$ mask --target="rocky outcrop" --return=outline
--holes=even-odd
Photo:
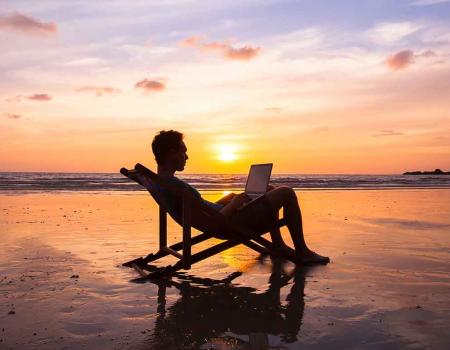
[[[406,172],[402,174],[404,175],[450,175],[450,172],[445,172],[440,169],[436,169],[433,171],[426,171],[422,172],[420,171]]]

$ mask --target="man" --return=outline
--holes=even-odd
[[[247,206],[242,207],[249,199],[245,193],[228,195],[215,203],[202,199],[200,193],[193,187],[174,176],[176,171],[183,171],[188,159],[187,148],[183,140],[184,135],[178,131],[171,130],[167,131],[160,131],[155,137],[152,143],[152,148],[157,164],[157,174],[173,182],[190,189],[194,195],[201,199],[209,206],[227,216],[232,216],[256,232],[270,232],[273,243],[282,249],[288,249],[282,238],[280,231],[272,225],[278,216],[279,209],[283,208],[285,219],[295,247],[295,252],[298,258],[298,262],[306,264],[312,264],[316,263],[325,264],[329,262],[329,258],[318,254],[309,249],[306,244],[303,233],[301,213],[295,192],[292,188],[285,186],[276,187],[270,186],[266,194]],[[177,214],[181,213],[181,203],[179,199],[165,192],[166,199],[171,210]]]

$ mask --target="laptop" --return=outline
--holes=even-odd
[[[268,184],[269,182],[273,165],[272,163],[267,163],[265,164],[255,164],[251,165],[245,188],[245,192],[250,199],[250,202],[258,198],[266,193]],[[249,203],[247,201],[246,205]]]

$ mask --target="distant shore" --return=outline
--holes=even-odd
[[[423,171],[425,172],[420,171],[406,172],[402,174],[404,175],[450,175],[450,172],[445,172],[440,169],[436,169],[433,171]]]

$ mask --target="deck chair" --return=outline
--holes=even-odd
[[[145,187],[159,206],[159,251],[124,263],[123,266],[134,268],[142,278],[157,278],[163,275],[170,275],[181,269],[189,270],[192,265],[239,244],[243,244],[259,253],[287,259],[295,262],[295,250],[285,248],[281,251],[276,245],[261,236],[265,233],[255,233],[242,224],[224,215],[205,204],[200,198],[195,197],[189,189],[180,187],[153,172],[139,163],[131,171],[123,167],[120,171],[123,175]],[[182,241],[168,246],[167,233],[167,213],[182,227]],[[180,198],[182,202],[181,217],[172,211],[161,192],[161,188]],[[212,238],[222,239],[223,241],[192,255],[192,246]],[[162,267],[157,267],[148,264],[171,254],[179,260],[175,264]],[[278,219],[273,226],[279,228],[286,225],[286,219]],[[191,232],[193,227],[201,232],[193,237]]]

